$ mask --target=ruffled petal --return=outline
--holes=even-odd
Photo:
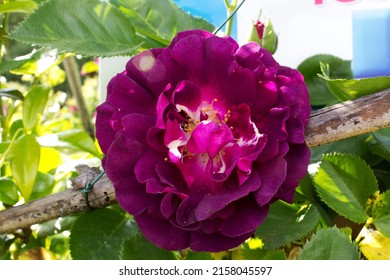
[[[256,190],[260,187],[261,183],[259,176],[254,172],[247,181],[236,190],[224,189],[217,193],[206,196],[200,201],[198,206],[195,211],[196,221],[202,221],[208,218],[228,205],[234,201],[235,201],[246,196],[250,193]]]

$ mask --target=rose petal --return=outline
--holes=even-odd
[[[281,199],[289,203],[292,203],[294,198],[294,192],[299,183],[299,180],[303,178],[307,171],[307,167],[310,162],[310,155],[311,157],[310,149],[304,144],[296,144],[294,145],[290,145],[290,150],[287,154],[285,158],[287,163],[287,175],[285,180],[276,194],[274,199]]]
[[[260,178],[257,173],[253,173],[247,181],[236,190],[225,189],[219,190],[219,192],[215,194],[211,194],[205,197],[200,201],[198,206],[195,211],[196,220],[202,221],[208,218],[214,214],[224,208],[232,202],[246,196],[250,193],[258,189],[261,184]]]
[[[281,185],[284,181],[286,177],[287,169],[287,164],[285,160],[281,157],[275,158],[267,162],[262,164],[255,167],[255,169],[262,182],[261,187],[255,191],[254,195],[257,202],[259,206],[263,206],[267,204],[274,196],[278,191]]]
[[[225,220],[222,229],[219,231],[223,234],[230,237],[235,237],[240,236],[245,233],[253,233],[257,228],[261,224],[265,218],[268,212],[269,208],[268,206],[260,207],[253,198],[254,197],[248,197],[235,202],[236,206],[236,210],[234,214]]]
[[[153,217],[146,212],[136,216],[135,219],[141,231],[146,238],[153,243],[160,247],[164,248],[168,250],[182,250],[188,247],[190,243],[190,232],[176,227],[171,224],[168,220],[164,220]]]

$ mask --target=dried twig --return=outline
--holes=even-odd
[[[306,130],[306,142],[311,147],[322,145],[327,143],[334,142],[354,136],[374,131],[386,127],[390,127],[390,89],[358,99],[322,109],[313,112],[310,118],[308,126]],[[24,228],[34,224],[41,223],[58,217],[65,216],[75,213],[84,211],[88,209],[84,195],[79,189],[85,186],[86,183],[90,182],[99,175],[100,171],[83,166],[79,166],[78,169],[80,176],[73,180],[74,189],[67,190],[29,203],[25,205],[19,206],[0,212],[0,233],[12,232],[20,228]],[[102,208],[116,202],[113,186],[109,181],[105,175],[102,179],[97,182],[89,195],[89,203],[92,208]]]

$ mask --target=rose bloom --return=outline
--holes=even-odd
[[[180,32],[167,48],[151,49],[134,56],[126,65],[126,70],[112,78],[108,86],[107,100],[97,108],[96,132],[98,141],[104,153],[103,166],[116,191],[116,196],[120,205],[134,217],[141,231],[148,240],[165,249],[178,250],[189,248],[195,251],[221,251],[236,247],[250,237],[266,217],[270,204],[279,199],[292,203],[298,181],[305,175],[310,157],[310,152],[305,143],[304,131],[310,112],[308,92],[300,73],[296,70],[281,66],[275,61],[269,52],[252,42],[241,47],[230,37],[221,38],[202,30]]]

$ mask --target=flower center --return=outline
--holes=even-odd
[[[248,148],[256,150],[255,153],[262,147],[263,142],[258,140],[262,137],[256,127],[250,120],[250,108],[246,105],[242,107],[239,106],[232,110],[220,109],[225,107],[219,105],[217,99],[214,99],[210,102],[200,102],[196,109],[192,106],[193,110],[183,105],[179,104],[175,104],[176,118],[168,120],[165,136],[166,144],[169,149],[169,160],[176,164],[182,172],[190,187],[194,181],[202,180],[202,184],[209,182],[220,182],[226,180],[237,165],[239,168],[244,167],[243,174],[249,176],[253,159],[246,158]]]

